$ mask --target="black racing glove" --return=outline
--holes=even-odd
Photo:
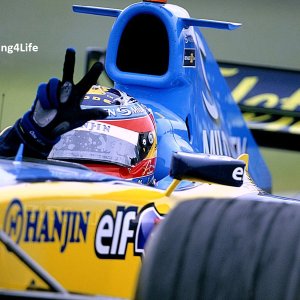
[[[73,84],[73,77],[75,62],[75,50],[70,48],[66,50],[62,81],[55,78],[50,79],[48,83],[42,83],[38,88],[36,98],[30,110],[20,119],[16,125],[16,130],[21,138],[29,148],[33,149],[42,156],[47,156],[53,145],[59,141],[61,135],[66,132],[78,127],[82,125],[89,120],[96,119],[103,119],[107,117],[107,112],[100,108],[86,109],[81,109],[80,105],[82,99],[93,84],[95,84],[103,69],[103,65],[99,62],[95,63],[88,73],[83,77],[79,83]]]

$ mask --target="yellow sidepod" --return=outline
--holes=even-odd
[[[161,191],[134,184],[117,182],[98,183],[50,182],[48,183],[27,183],[6,187],[0,189],[0,225],[1,231],[8,235],[13,242],[24,251],[64,288],[70,292],[113,296],[129,298],[133,295],[142,259],[143,250],[144,226],[152,222],[156,224],[172,206],[172,201]],[[11,251],[7,250],[3,243],[0,243],[0,287],[17,290],[36,289],[47,289],[50,288]]]

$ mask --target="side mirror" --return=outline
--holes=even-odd
[[[226,156],[208,155],[209,154],[191,153],[178,152],[174,153],[171,161],[170,176],[177,180],[203,181],[208,182],[232,186],[239,187],[243,184],[243,177],[246,165],[244,161],[238,159],[234,159]]]
[[[85,68],[85,72],[86,74],[94,63],[100,61],[103,63],[104,63],[105,51],[104,49],[97,47],[88,47],[86,50],[86,55]]]
[[[88,47],[86,50],[85,72],[85,74],[87,73],[94,63],[99,61],[105,64],[105,59],[106,53],[105,49],[97,47]],[[105,70],[104,70],[101,75],[98,81],[98,83],[102,85],[102,86],[111,87],[114,85],[113,82],[108,76]]]

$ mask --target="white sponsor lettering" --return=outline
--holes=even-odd
[[[101,258],[125,258],[127,246],[129,242],[133,242],[133,239],[135,231],[131,226],[132,222],[137,218],[137,208],[128,208],[127,210],[123,207],[119,207],[114,218],[111,211],[105,211],[100,220],[97,228],[95,240],[95,250],[97,255]]]
[[[222,155],[236,157],[243,153],[246,153],[247,139],[246,137],[242,138],[233,136],[227,137],[224,131],[220,130],[212,130],[208,131],[204,129],[202,134],[203,142],[203,152],[207,154]]]
[[[242,167],[239,167],[235,168],[232,174],[233,179],[237,181],[242,181],[243,179],[243,177],[244,171]]]
[[[103,243],[103,239],[107,238],[111,238],[113,235],[114,222],[111,216],[110,215],[107,215],[103,216],[99,223],[97,230],[96,236],[95,243],[96,252],[101,254],[104,255],[108,255],[110,252],[110,246]]]
[[[118,254],[121,255],[125,254],[127,246],[128,240],[134,236],[134,230],[130,229],[130,222],[134,220],[136,217],[136,213],[135,211],[131,211],[127,213],[126,213],[123,220],[123,224],[122,229],[120,243],[119,247]]]
[[[120,139],[125,140],[130,143],[136,145],[138,141],[139,133],[134,131],[130,130],[117,126],[98,121],[89,121],[84,124],[84,125],[80,127],[75,129],[77,131],[87,131],[97,133],[104,134],[115,137]]]

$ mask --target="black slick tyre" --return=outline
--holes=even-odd
[[[231,199],[207,199],[188,201],[184,202],[175,207],[157,227],[154,234],[147,247],[136,292],[135,300],[146,300],[161,299],[165,300],[188,299],[203,299],[207,300],[224,299],[236,300],[249,299],[300,299],[300,203]]]

